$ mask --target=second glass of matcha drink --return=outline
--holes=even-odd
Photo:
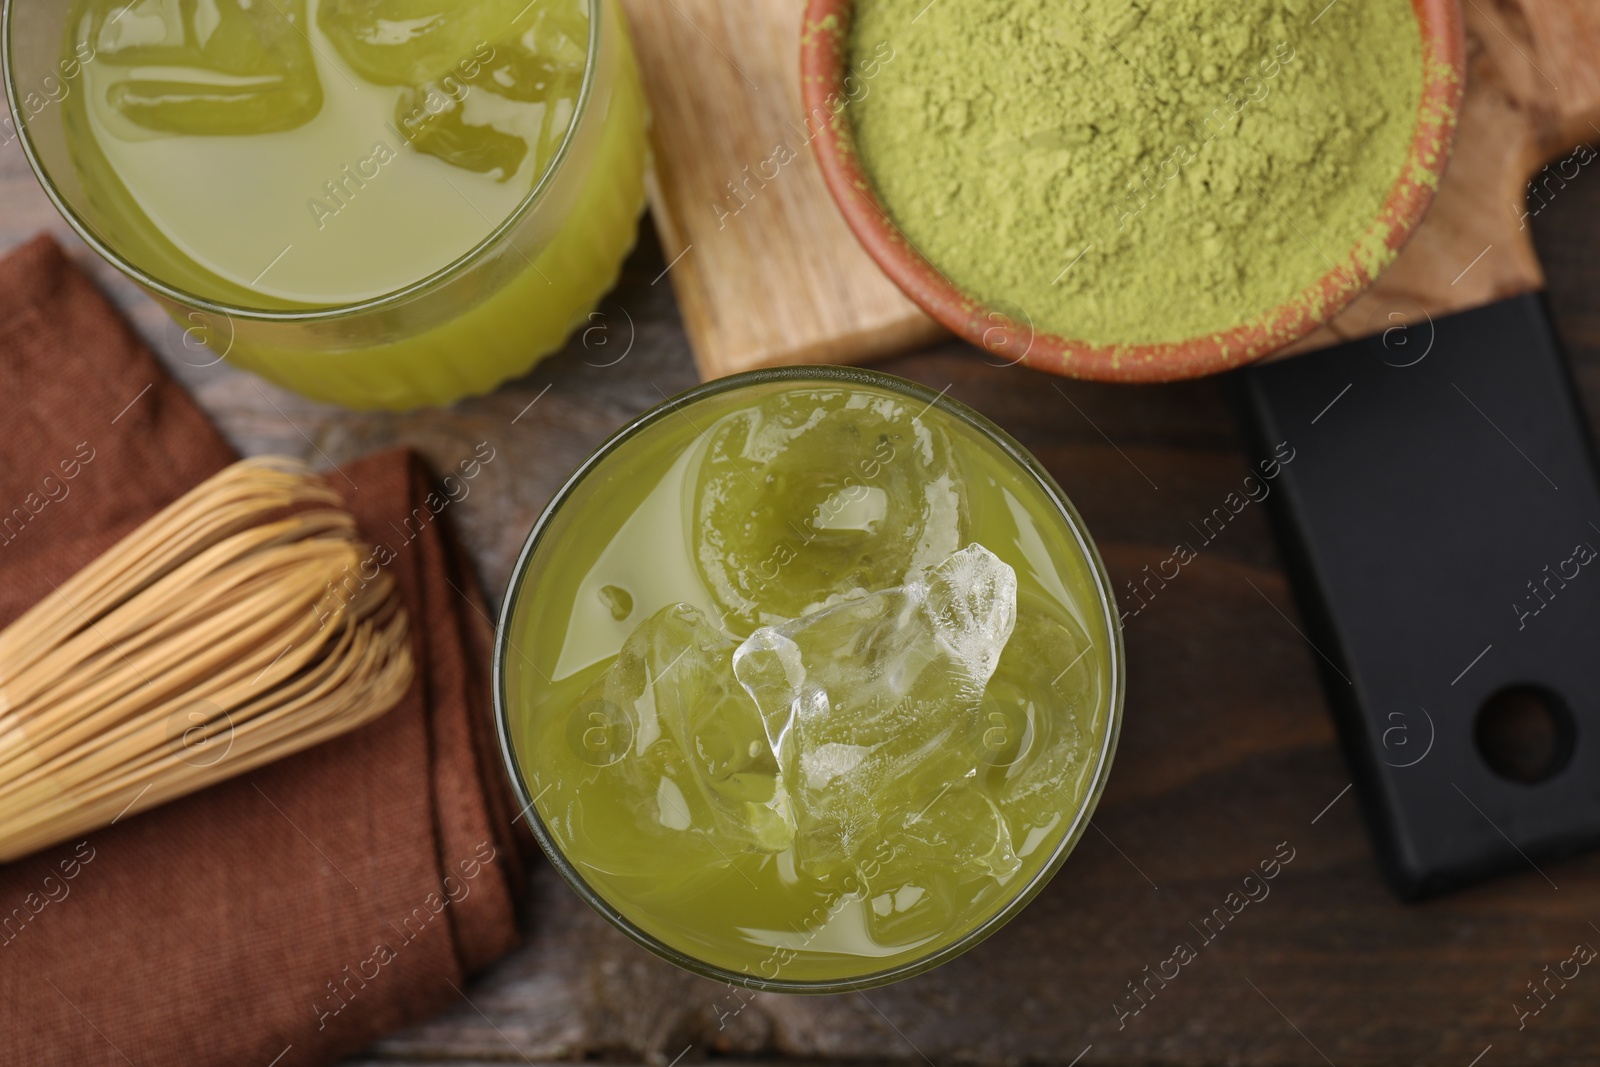
[[[6,86],[19,136],[45,189],[80,236],[164,303],[190,349],[200,339],[210,348],[189,358],[226,358],[306,395],[355,407],[414,407],[487,391],[559,346],[613,283],[634,237],[643,199],[646,109],[616,0],[377,0],[7,0],[5,14]]]
[[[699,973],[767,990],[838,992],[904,977],[961,953],[1015,914],[1049,880],[1085,829],[1108,773],[1122,712],[1121,632],[1099,557],[1062,490],[1022,448],[976,412],[912,383],[871,371],[802,367],[734,376],[701,386],[643,415],[599,450],[556,495],[523,549],[504,608],[495,669],[503,753],[528,819],[558,869],[589,902],[642,945]]]

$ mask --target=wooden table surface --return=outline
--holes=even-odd
[[[963,958],[932,973],[864,995],[806,998],[734,992],[675,970],[634,946],[592,914],[541,862],[527,902],[535,931],[528,944],[472,983],[455,1009],[374,1045],[359,1063],[457,1064],[600,1057],[655,1064],[777,1056],[927,1063],[1434,1065],[1593,1064],[1600,1052],[1600,976],[1586,969],[1519,1030],[1528,985],[1584,941],[1600,947],[1600,855],[1567,861],[1420,905],[1398,904],[1376,871],[1308,650],[1288,620],[1296,614],[1263,510],[1250,506],[1126,627],[1130,686],[1120,752],[1093,830],[1051,885],[1021,917]],[[630,417],[696,380],[658,246],[647,232],[593,329],[520,381],[446,411],[359,415],[310,403],[227,367],[190,367],[156,307],[72,240],[29,175],[16,143],[0,146],[0,251],[47,229],[71,246],[242,453],[287,452],[324,465],[404,442],[446,468],[487,439],[503,454],[454,513],[486,588],[497,598],[524,535],[555,488],[587,452]],[[1075,500],[1100,544],[1116,584],[1167,557],[1173,544],[1244,481],[1248,465],[1226,389],[1218,380],[1138,389],[1071,382],[986,363],[981,353],[950,343],[883,365],[983,410],[1035,452]],[[1600,405],[1600,178],[1585,171],[1535,219],[1557,319],[1591,417]],[[1209,945],[1191,929],[1281,845],[1294,856],[1261,902],[1250,905]],[[1197,958],[1122,1026],[1113,1007],[1182,940],[1201,944]]]

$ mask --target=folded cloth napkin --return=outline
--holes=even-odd
[[[526,847],[499,764],[487,696],[490,629],[481,599],[440,517],[407,524],[431,485],[415,456],[398,449],[345,465],[337,483],[368,542],[390,546],[392,573],[411,622],[416,679],[399,706],[355,732],[0,869],[0,1063],[42,1067],[93,1064],[291,1066],[329,1062],[457,999],[464,978],[513,946]],[[90,282],[49,238],[40,238],[0,263],[0,626],[6,625],[138,524],[237,457]]]

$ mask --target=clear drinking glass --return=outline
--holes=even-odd
[[[185,346],[227,360],[310,397],[355,408],[403,408],[439,404],[491,390],[557,348],[612,285],[634,240],[644,197],[646,107],[632,51],[616,0],[589,0],[587,60],[573,118],[551,161],[531,192],[470,251],[405,287],[360,302],[300,307],[273,306],[272,300],[225,302],[197,295],[178,281],[171,265],[136,258],[107,237],[99,214],[102,201],[70,158],[65,126],[70,94],[83,92],[83,69],[62,60],[72,0],[4,0],[5,85],[13,123],[35,174],[63,216],[89,245],[144,287],[176,320]]]
[[[537,520],[514,569],[500,619],[494,664],[494,694],[502,754],[524,814],[552,863],[577,893],[632,940],[679,966],[717,980],[781,992],[843,992],[898,980],[950,960],[1002,926],[1044,887],[1084,833],[1107,778],[1121,722],[1124,687],[1122,636],[1108,577],[1078,514],[1051,477],[1028,452],[983,416],[939,393],[876,371],[828,367],[791,367],[736,375],[698,386],[642,415],[606,442],[569,478]],[[703,528],[704,462],[729,424],[769,397],[796,397],[801,422],[819,395],[858,410],[888,403],[918,414],[918,442],[952,440],[973,502],[968,536],[1000,554],[1019,576],[1015,662],[1002,655],[973,726],[952,728],[940,750],[1006,782],[1059,758],[1059,788],[1040,799],[1051,819],[1031,822],[1016,862],[978,898],[954,892],[959,911],[932,911],[914,936],[903,927],[874,926],[875,943],[840,935],[870,908],[888,925],[914,914],[920,892],[890,872],[908,827],[939,868],[968,864],[988,846],[954,805],[901,796],[897,775],[880,795],[894,816],[853,878],[836,876],[789,912],[772,902],[796,885],[796,853],[758,855],[690,813],[697,793],[644,772],[645,790],[604,797],[611,776],[677,730],[681,749],[727,765],[740,759],[747,731],[723,745],[716,717],[739,714],[701,689],[662,690],[621,709],[610,700],[611,657],[682,600],[707,602],[709,590],[695,591],[695,528]],[[848,504],[832,512],[851,529],[880,483],[920,499],[930,480],[883,477],[866,467]],[[651,638],[651,684],[702,676],[690,649]],[[850,485],[814,464],[750,486],[758,510],[802,484]],[[1025,611],[1056,596],[1076,622],[1074,644],[1037,639],[1066,630],[1024,628]],[[684,710],[701,723],[692,743],[681,736]],[[851,432],[846,432],[847,468],[856,471]],[[883,463],[908,462],[922,442]],[[887,457],[873,433],[862,446]],[[944,778],[930,778],[920,788],[931,794]],[[766,414],[749,425],[774,425]]]

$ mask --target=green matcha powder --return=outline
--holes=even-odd
[[[1255,320],[1300,294],[1351,254],[1374,275],[1393,254],[1369,232],[1405,162],[1417,118],[1423,79],[1422,40],[1408,0],[1200,0],[857,0],[850,49],[856,61],[891,43],[894,56],[848,109],[861,161],[898,228],[955,285],[987,304],[1022,313],[1041,331],[1100,345],[1170,342],[1214,334]]]

